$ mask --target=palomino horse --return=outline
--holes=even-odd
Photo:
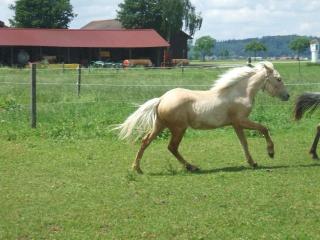
[[[295,106],[295,111],[294,109],[295,116],[295,120],[300,120],[305,112],[310,110],[311,114],[318,106],[319,108],[320,100],[320,93],[304,93],[298,97]],[[317,154],[317,147],[320,136],[320,124],[318,124],[315,137],[313,143],[309,152],[312,156],[313,159],[319,159],[318,155]]]
[[[145,135],[142,140],[142,144],[131,167],[139,173],[143,173],[140,167],[140,161],[145,150],[158,134],[166,128],[170,129],[171,137],[168,147],[169,150],[186,169],[190,171],[195,171],[199,169],[185,160],[178,150],[179,145],[187,128],[190,127],[196,129],[212,129],[222,127],[228,125],[232,125],[239,139],[244,151],[247,161],[252,167],[256,167],[257,163],[253,160],[249,152],[246,138],[244,133],[244,129],[250,129],[257,130],[264,135],[267,143],[267,151],[270,157],[274,157],[274,145],[265,126],[249,120],[248,117],[252,109],[255,96],[260,89],[267,91],[271,96],[275,96],[285,101],[289,99],[289,95],[282,81],[279,73],[274,68],[273,64],[269,62],[262,62],[253,68],[246,66],[232,69],[224,74],[215,82],[210,90],[204,91],[196,91],[179,88],[173,89],[167,92],[161,97],[152,99],[146,102],[127,118],[124,123],[118,125],[115,129],[120,130],[119,137],[123,139],[130,137],[134,132],[138,132],[139,136]]]

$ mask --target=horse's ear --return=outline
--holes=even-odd
[[[265,68],[266,69],[268,73],[272,73],[274,70],[273,64],[269,62],[264,62],[262,63]]]

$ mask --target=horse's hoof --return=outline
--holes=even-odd
[[[259,165],[255,162],[251,164],[252,168],[257,168],[258,166]]]
[[[134,172],[135,171],[139,174],[143,174],[143,172],[140,167],[133,166],[132,168]]]
[[[312,155],[312,159],[315,160],[319,160],[319,158],[316,152],[312,150],[311,149],[309,153]]]
[[[140,169],[136,169],[136,172],[139,174],[143,174],[143,171]]]
[[[274,158],[274,152],[268,152],[268,154],[270,158]]]
[[[191,172],[196,172],[200,170],[198,167],[190,164],[188,165],[186,165],[186,169]]]

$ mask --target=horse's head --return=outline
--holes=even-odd
[[[288,101],[290,96],[285,86],[279,73],[274,67],[272,63],[266,61],[261,63],[266,73],[265,75],[265,79],[263,87],[263,90],[266,90],[270,95],[274,97],[275,96],[279,98],[284,101]]]

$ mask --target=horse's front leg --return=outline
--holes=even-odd
[[[317,126],[317,130],[316,135],[313,142],[312,146],[309,152],[312,156],[312,158],[316,160],[320,158],[318,157],[317,152],[317,147],[320,136],[320,124]]]
[[[248,164],[253,167],[257,167],[258,166],[256,162],[254,161],[253,160],[249,151],[248,146],[247,140],[246,138],[242,127],[238,125],[233,125],[235,131],[239,139],[244,151]]]
[[[274,156],[274,144],[269,134],[267,127],[263,126],[264,125],[252,121],[248,119],[242,119],[238,121],[238,124],[243,128],[252,130],[256,130],[258,131],[265,137],[267,145],[267,150],[268,154],[272,159]]]

